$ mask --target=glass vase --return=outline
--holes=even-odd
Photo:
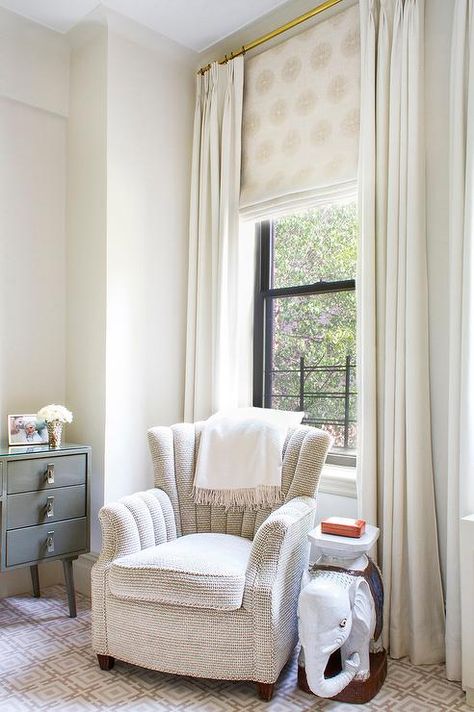
[[[61,448],[61,443],[63,427],[63,423],[57,419],[53,421],[47,422],[47,426],[49,441],[49,447],[55,449]]]

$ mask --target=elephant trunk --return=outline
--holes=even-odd
[[[329,698],[336,696],[351,682],[358,670],[360,663],[360,659],[358,653],[354,653],[346,661],[343,670],[335,676],[330,678],[325,678],[324,673],[328,660],[319,660],[313,663],[310,656],[305,656],[305,670],[308,684],[312,692],[320,697]]]

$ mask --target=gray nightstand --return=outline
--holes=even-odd
[[[58,449],[51,449],[47,446],[19,447],[0,448],[1,560],[1,572],[26,566],[30,567],[34,597],[40,597],[38,570],[38,563],[45,560],[62,560],[67,591],[70,617],[76,617],[76,609],[72,563],[79,555],[89,551],[89,489],[90,447],[65,443]]]

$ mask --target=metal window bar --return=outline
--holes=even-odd
[[[273,384],[275,375],[296,373],[299,377],[299,393],[280,393],[272,391],[269,399],[272,403],[286,398],[290,398],[298,401],[300,410],[305,412],[303,423],[315,426],[331,425],[342,428],[344,449],[349,449],[350,429],[351,425],[357,422],[355,418],[350,417],[351,398],[356,396],[357,392],[351,389],[351,378],[355,369],[355,365],[350,354],[347,354],[344,365],[312,366],[306,366],[304,356],[300,356],[299,369],[271,369],[269,381]],[[342,373],[344,380],[344,388],[340,391],[307,390],[306,385],[308,375],[315,372],[326,373]],[[344,413],[342,417],[320,417],[308,408],[308,401],[316,401],[322,399],[336,399],[344,401]]]

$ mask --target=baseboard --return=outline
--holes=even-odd
[[[0,573],[0,599],[16,595],[32,592],[32,586],[29,567],[26,567],[2,573]],[[88,553],[80,556],[73,564],[74,568],[74,581],[76,591],[90,598],[91,586],[90,580],[91,568],[98,559],[98,555],[94,553]],[[52,562],[46,562],[39,565],[40,588],[42,589],[52,585],[63,584],[64,580],[61,561],[54,561]]]
[[[73,564],[74,570],[74,582],[76,591],[86,596],[90,597],[91,593],[91,571],[92,567],[96,562],[99,555],[91,552],[80,556]]]
[[[474,688],[467,687],[465,688],[466,696],[466,704],[472,707],[474,707]]]
[[[32,592],[32,586],[29,567],[26,567],[0,573],[0,599],[21,594]],[[61,561],[53,561],[51,562],[45,562],[39,565],[39,569],[40,589],[41,589],[64,582]]]

